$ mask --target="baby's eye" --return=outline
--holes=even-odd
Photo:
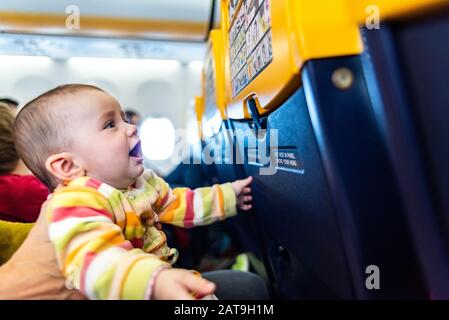
[[[104,129],[114,128],[115,127],[115,123],[113,121],[109,121],[105,124]]]

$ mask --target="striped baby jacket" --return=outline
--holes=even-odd
[[[150,299],[155,276],[163,268],[169,267],[176,261],[178,254],[176,249],[167,247],[166,237],[159,227],[159,222],[186,228],[213,223],[236,214],[236,197],[230,183],[191,190],[187,188],[170,188],[168,184],[151,170],[146,170],[136,181],[134,185],[125,190],[120,190],[89,177],[81,177],[71,181],[51,194],[43,207],[49,226],[49,238],[54,245],[59,266],[66,279],[66,287],[77,289],[91,299]]]

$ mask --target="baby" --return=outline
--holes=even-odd
[[[127,123],[119,103],[111,96],[97,87],[77,84],[59,86],[39,96],[24,106],[17,116],[14,127],[14,137],[18,153],[30,170],[53,192],[43,206],[41,213],[47,218],[49,237],[54,246],[59,267],[65,278],[67,287],[79,290],[90,299],[185,299],[200,298],[214,293],[215,285],[190,271],[171,268],[178,255],[176,249],[167,247],[166,238],[159,223],[167,223],[186,228],[208,224],[235,215],[237,207],[245,211],[251,208],[251,177],[230,183],[192,190],[185,188],[171,189],[167,183],[153,172],[144,169],[139,137],[135,126]]]

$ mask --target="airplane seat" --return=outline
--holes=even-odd
[[[213,156],[214,160],[214,168],[217,179],[217,183],[222,183],[231,182],[240,179],[246,178],[242,164],[239,164],[237,160],[240,156],[235,148],[235,137],[232,133],[231,123],[227,119],[223,119],[219,130],[212,140],[208,141],[209,146],[216,154]],[[253,212],[239,212],[237,216],[225,221],[226,229],[233,241],[239,251],[253,254],[261,262],[265,265],[264,267],[266,270],[266,260],[263,247],[265,242],[263,238],[260,234],[260,230]]]
[[[406,208],[407,217],[428,288],[430,298],[445,299],[449,297],[447,289],[449,285],[449,252],[447,244],[449,239],[449,143],[449,133],[447,122],[449,116],[447,83],[449,79],[449,8],[447,6],[405,19],[391,18],[380,25],[380,29],[370,30],[363,28],[364,41],[368,51],[363,57],[365,75],[373,102],[373,109],[381,125],[400,190],[401,196]]]
[[[267,237],[269,259],[273,267],[274,279],[278,290],[277,295],[286,298],[301,298],[305,299],[351,297],[352,291],[344,257],[345,256],[336,219],[332,211],[332,206],[320,162],[320,158],[311,125],[308,121],[308,113],[303,89],[298,89],[285,103],[267,117],[267,130],[278,130],[278,143],[275,152],[286,160],[296,159],[296,165],[274,165],[278,168],[273,175],[261,175],[260,171],[265,165],[258,162],[255,154],[261,145],[257,139],[249,122],[235,121],[233,126],[245,133],[238,136],[237,143],[241,153],[245,155],[245,169],[247,174],[255,177],[253,190],[254,210],[258,221]],[[332,274],[326,270],[332,264]]]
[[[172,188],[180,187],[184,187],[186,186],[192,189],[198,188],[203,186],[210,185],[210,176],[205,172],[205,168],[201,164],[197,164],[193,163],[193,160],[189,160],[189,163],[181,163],[177,165],[173,171],[172,171],[164,178],[167,183],[169,183]]]
[[[224,50],[223,35],[220,29],[210,31],[205,58],[202,79],[202,106],[197,107],[197,117],[201,132],[202,146],[202,156],[206,165],[213,160],[213,174],[216,178],[214,183],[225,183],[246,177],[241,164],[234,163],[236,158],[234,145],[235,138],[232,133],[230,123],[227,119],[224,103],[226,89],[224,79]],[[225,221],[228,233],[239,251],[254,254],[254,257],[266,267],[262,239],[254,217],[251,213],[241,212],[236,216]]]
[[[247,133],[237,137],[238,147],[245,156],[245,174],[254,176],[254,210],[257,214],[257,220],[274,244],[270,254],[275,274],[282,277],[278,284],[286,297],[327,298],[358,298],[418,297],[423,294],[419,269],[410,241],[394,177],[373,112],[361,69],[360,56],[310,61],[304,67],[302,80],[304,84],[289,99],[266,117],[267,131],[278,130],[278,143],[275,149],[277,173],[270,175],[260,175],[261,164],[254,160],[260,146],[251,124],[235,120],[232,126]],[[336,89],[330,80],[333,71],[340,66],[351,69],[356,79],[352,90],[342,92]],[[383,292],[367,291],[364,280],[366,267],[376,264],[382,271]],[[276,254],[276,248],[282,248],[283,255]],[[304,265],[303,269],[292,266]],[[284,269],[292,269],[286,274]],[[400,272],[407,269],[407,273]]]
[[[256,19],[241,19],[242,10],[247,10],[250,17],[254,16],[251,6],[239,5],[232,9],[229,1],[223,0],[223,27],[229,38],[230,50],[226,56],[228,68],[228,83],[233,90],[227,104],[229,120],[236,133],[236,148],[244,160],[243,168],[246,175],[254,175],[253,192],[253,205],[256,218],[266,241],[266,252],[273,274],[277,296],[289,298],[329,298],[354,299],[427,298],[421,267],[416,254],[393,166],[389,157],[384,134],[375,112],[373,98],[370,92],[361,55],[363,50],[358,24],[348,20],[346,1],[328,1],[329,7],[324,8],[310,1],[263,1],[259,9],[255,11]],[[240,37],[245,21],[250,21],[245,37]],[[238,52],[246,52],[249,56],[240,63]],[[330,27],[339,30],[338,37],[328,31]],[[239,49],[249,43],[257,48]],[[329,28],[316,28],[320,21]],[[376,283],[376,273],[380,284],[380,289]],[[239,71],[243,66],[246,76]],[[293,41],[292,33],[298,36]],[[258,28],[251,27],[259,22]],[[257,30],[264,30],[261,36]]]
[[[321,154],[333,199],[336,212],[339,216],[341,233],[353,233],[353,243],[345,243],[346,248],[354,254],[356,259],[352,261],[348,258],[350,264],[354,262],[351,273],[355,274],[356,269],[365,269],[372,265],[380,268],[383,279],[382,291],[368,290],[365,283],[360,286],[356,295],[363,298],[387,298],[402,297],[417,298],[426,296],[419,263],[415,253],[392,165],[388,157],[384,139],[373,111],[371,98],[365,80],[360,56],[350,56],[311,61],[307,62],[304,68],[302,79],[312,123],[319,142]],[[348,68],[353,74],[354,85],[349,89],[337,90],[330,79],[334,71],[341,67]],[[366,273],[359,276],[367,278]],[[407,268],[407,273],[402,272]],[[357,283],[357,279],[352,280]]]
[[[253,254],[259,261],[263,263],[264,267],[266,273],[270,274],[266,253],[266,240],[260,233],[260,228],[254,209],[249,212],[239,212],[234,219],[227,221],[228,229],[234,240],[242,252],[248,252]],[[245,172],[243,166],[243,162],[239,160],[242,158],[239,152],[236,148],[236,139],[231,121],[225,120],[222,127],[223,147],[223,159],[222,164],[217,165],[217,171],[220,182],[227,182],[245,178],[248,176]]]

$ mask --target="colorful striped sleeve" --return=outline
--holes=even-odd
[[[158,194],[158,198],[154,205],[153,209],[159,214],[159,221],[163,223],[172,224],[181,227],[188,228],[201,225],[206,225],[233,216],[237,214],[236,205],[236,197],[232,187],[231,183],[221,184],[217,184],[211,187],[198,188],[194,190],[187,188],[179,188],[171,189],[165,181],[153,173],[147,179],[147,183],[151,185],[151,190],[155,189]]]
[[[170,267],[167,263],[162,261],[154,255],[146,253],[139,249],[134,249],[131,243],[126,240],[122,230],[115,222],[111,207],[106,198],[94,189],[86,187],[74,187],[68,186],[54,193],[48,201],[46,209],[46,216],[49,223],[49,237],[55,248],[59,266],[66,279],[66,287],[78,289],[90,299],[145,299],[150,298],[153,278],[161,268]]]

